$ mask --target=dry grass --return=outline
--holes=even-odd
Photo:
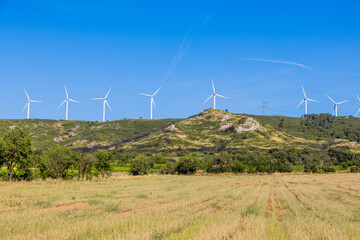
[[[79,181],[47,181],[11,183],[0,183],[0,239],[360,239],[360,174],[331,174],[327,175],[282,175],[260,176],[147,176],[143,177],[117,176],[107,180]]]

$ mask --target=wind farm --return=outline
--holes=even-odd
[[[22,1],[0,0],[0,239],[79,240],[127,239],[132,240],[266,240],[360,240],[360,47],[360,3],[356,1],[188,1],[108,1],[60,0]]]

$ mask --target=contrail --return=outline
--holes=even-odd
[[[186,54],[191,46],[192,42],[192,38],[196,36],[190,37],[189,35],[193,34],[194,35],[196,35],[204,26],[212,16],[215,13],[213,13],[208,16],[205,19],[195,30],[194,28],[194,24],[190,26],[185,35],[179,47],[177,52],[171,61],[169,66],[164,75],[163,81],[161,82],[165,82],[174,71],[179,63]]]
[[[284,64],[293,65],[304,68],[308,69],[313,70],[313,68],[299,63],[290,61],[276,60],[269,59],[257,58],[242,58],[240,59],[246,60],[257,61],[266,62],[277,63]]]

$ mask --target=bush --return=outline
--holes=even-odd
[[[323,167],[324,172],[336,172],[336,171],[335,167],[329,166],[331,167]]]
[[[135,176],[136,175],[146,175],[148,172],[150,168],[150,167],[147,161],[144,156],[140,155],[131,161],[131,165],[130,168],[129,173]]]
[[[160,168],[159,173],[162,174],[174,174],[174,165],[170,163],[169,163],[164,166]]]
[[[231,169],[233,171],[231,172],[238,173],[243,173],[245,171],[245,167],[243,163],[239,161],[238,161],[234,163]]]
[[[59,146],[51,148],[50,149],[44,152],[41,160],[39,165],[40,173],[43,179],[44,178],[48,177],[55,178],[60,178],[65,177],[66,173],[66,172],[70,167],[74,165],[77,159],[77,157],[72,150],[66,147],[62,146]]]
[[[6,169],[0,168],[0,180],[6,180],[8,175],[8,173]]]
[[[350,172],[354,172],[352,173],[356,172],[359,172],[360,170],[360,168],[357,166],[351,166],[350,168]]]
[[[196,162],[190,159],[186,158],[182,158],[175,163],[174,171],[178,173],[179,174],[193,174],[195,173],[197,169],[197,165]]]
[[[105,177],[105,175],[110,175],[111,167],[111,162],[113,161],[113,157],[114,157],[112,152],[105,150],[100,150],[95,153],[95,156],[97,160],[97,161],[95,165],[96,169],[101,173],[102,177]]]

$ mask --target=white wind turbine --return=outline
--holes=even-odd
[[[75,102],[77,103],[81,103],[77,101],[69,98],[68,93],[65,85],[66,98],[60,105],[58,108],[59,109],[65,102],[66,104],[66,120],[68,120],[68,105],[69,101]]]
[[[349,101],[350,100],[347,100],[340,102],[337,103],[327,95],[326,96],[334,103],[333,116],[337,117],[337,107],[338,105]]]
[[[24,88],[24,91],[27,97],[27,101],[25,106],[24,107],[22,111],[24,111],[26,107],[28,108],[27,111],[27,119],[29,119],[30,111],[30,103],[33,102],[41,102],[43,101],[31,100],[28,94]]]
[[[355,116],[356,117],[360,111],[360,107]],[[358,100],[360,101],[360,97],[357,95]]]
[[[155,102],[153,98],[161,88],[161,87],[153,94],[152,95],[148,94],[138,93],[141,95],[143,95],[151,98],[150,105],[151,105],[150,108],[150,119],[152,119],[153,111],[152,107],[154,106],[154,107],[156,111],[156,107]]]
[[[216,109],[216,96],[223,98],[228,99],[227,97],[220,95],[216,93],[214,85],[213,80],[211,80],[212,82],[213,94],[211,94],[209,98],[204,102],[204,104],[213,97],[213,102],[214,106],[213,109]]]
[[[104,123],[105,119],[105,112],[106,106],[104,105],[107,105],[112,112],[112,110],[110,106],[107,101],[107,98],[112,88],[111,86],[105,97],[103,98],[92,98],[92,100],[103,100],[103,120],[102,120]]]
[[[307,115],[307,101],[320,102],[309,98],[307,98],[307,97],[304,89],[302,85],[302,89],[304,96],[304,98],[296,108],[298,108],[304,101],[305,103],[305,115]]]

